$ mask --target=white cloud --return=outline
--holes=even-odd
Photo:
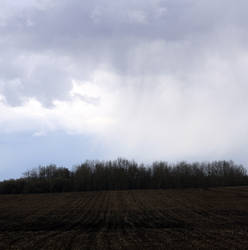
[[[20,2],[0,1],[4,9],[0,16],[0,47],[1,51],[0,66],[0,127],[2,133],[30,131],[32,135],[39,136],[60,130],[75,134],[89,134],[101,139],[112,154],[117,155],[150,159],[154,158],[177,159],[208,159],[234,156],[248,146],[247,131],[248,120],[246,115],[248,103],[246,95],[248,90],[247,79],[248,52],[246,32],[248,23],[245,11],[247,4],[244,0],[235,5],[232,1],[219,1],[215,3],[194,0],[174,1],[126,1],[122,2],[110,1],[27,1]],[[246,153],[244,149],[241,157],[246,158]]]
[[[113,94],[118,91],[113,85],[113,81],[117,78],[114,75],[99,71],[100,72],[95,72],[92,78],[92,82],[82,82],[73,80],[73,87],[70,93],[71,97],[72,98],[64,101],[58,100],[53,100],[53,107],[50,108],[42,106],[40,102],[33,98],[27,100],[23,105],[14,107],[8,105],[4,102],[1,103],[0,110],[1,115],[0,122],[1,131],[6,133],[26,131],[36,131],[33,135],[39,135],[42,130],[42,134],[58,130],[63,130],[69,133],[92,133],[97,134],[103,131],[114,122],[113,109],[116,96]],[[103,83],[102,81],[107,81]],[[2,99],[4,101],[3,96]]]
[[[38,131],[34,133],[33,136],[36,137],[46,136],[47,134],[43,131]]]
[[[145,12],[141,10],[133,10],[129,12],[128,15],[130,22],[133,23],[133,22],[136,23],[145,24],[147,21],[147,17]]]
[[[81,82],[73,79],[73,87],[70,93],[73,99],[65,101],[54,101],[54,108],[43,107],[37,100],[31,100],[21,107],[2,106],[0,124],[4,125],[1,130],[9,133],[15,131],[32,130],[34,135],[43,135],[52,131],[61,130],[74,134],[90,134],[101,139],[114,157],[119,155],[147,160],[158,159],[215,159],[231,157],[236,154],[241,148],[246,146],[248,120],[245,115],[248,102],[243,88],[242,81],[234,82],[235,77],[243,73],[242,70],[238,72],[230,72],[233,67],[233,62],[225,62],[219,58],[210,58],[197,74],[193,73],[186,78],[182,79],[172,74],[147,77],[143,80],[142,85],[138,84],[139,78],[126,76],[125,81],[129,83],[124,86],[122,77],[107,71],[95,71],[90,82]],[[95,105],[78,97],[99,98],[99,103]],[[245,56],[243,53],[238,60],[242,61]],[[150,84],[152,80],[155,84]]]

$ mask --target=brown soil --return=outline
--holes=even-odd
[[[248,187],[228,187],[226,188],[212,188],[207,190],[197,189],[173,190],[148,190],[91,192],[52,194],[16,195],[0,195],[0,249],[129,249],[213,249],[248,249]]]

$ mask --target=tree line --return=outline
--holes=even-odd
[[[21,178],[7,180],[0,182],[0,194],[36,193],[67,192],[80,191],[115,190],[140,189],[155,189],[178,188],[204,188],[222,186],[227,186],[248,185],[248,177],[246,169],[241,165],[237,165],[230,161],[217,161],[206,163],[207,162],[200,163],[198,162],[194,163],[180,162],[176,164],[170,164],[166,162],[155,162],[149,165],[139,164],[134,161],[122,159],[118,159],[113,161],[87,161],[82,164],[75,167],[71,170],[67,168],[54,165],[42,166],[25,172]]]

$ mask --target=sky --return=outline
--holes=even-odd
[[[218,0],[214,1],[202,0],[58,0],[0,0],[0,179],[17,178],[28,169],[42,165],[54,163],[60,166],[71,167],[88,159],[110,160],[119,157],[145,162],[164,160],[169,162],[194,161],[231,160],[248,167],[248,32],[247,0]]]

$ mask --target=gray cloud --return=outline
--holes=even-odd
[[[5,0],[0,1],[5,10],[0,15],[0,91],[8,105],[21,106],[29,98],[35,98],[50,110],[54,109],[54,101],[70,101],[75,97],[100,109],[106,99],[86,93],[70,95],[74,79],[80,82],[92,82],[101,89],[108,84],[109,78],[94,78],[96,72],[101,71],[117,76],[110,91],[107,87],[112,103],[107,105],[115,123],[115,127],[110,126],[102,136],[110,138],[104,140],[110,145],[123,144],[115,149],[133,156],[131,152],[149,155],[160,156],[166,152],[172,159],[175,155],[190,156],[207,154],[217,156],[232,154],[238,155],[242,147],[248,144],[244,139],[247,135],[245,128],[248,124],[245,113],[248,104],[246,94],[248,90],[247,81],[248,47],[247,30],[248,22],[247,13],[248,1],[242,0],[237,3],[230,0],[221,0],[213,2],[202,0],[165,0],[135,1],[93,0],[89,1],[69,0],[40,1],[36,0],[27,0],[15,4]],[[168,146],[163,146],[163,141],[169,141]],[[160,145],[159,150],[154,149],[155,145]],[[234,141],[232,150],[230,145]],[[176,141],[181,141],[180,146]]]
[[[112,1],[81,1],[77,0],[67,1],[42,1],[29,0],[21,4],[13,4],[3,1],[6,14],[2,16],[2,25],[0,25],[0,33],[1,67],[0,76],[1,82],[5,82],[3,92],[10,104],[19,103],[23,96],[33,96],[46,105],[54,99],[68,98],[68,91],[71,87],[70,78],[88,79],[94,70],[104,65],[123,75],[132,74],[144,75],[155,74],[179,73],[186,74],[190,71],[195,71],[199,64],[204,64],[207,57],[217,53],[225,55],[239,46],[246,46],[247,38],[245,32],[247,25],[247,19],[245,11],[248,6],[247,1],[240,1],[238,5],[231,1],[219,1],[215,3],[210,3],[206,1],[186,0],[182,1],[124,1],[120,2]],[[44,56],[43,60],[32,66],[32,57],[36,58]],[[19,82],[18,87],[13,89],[13,82]],[[30,74],[30,66],[33,70]]]

